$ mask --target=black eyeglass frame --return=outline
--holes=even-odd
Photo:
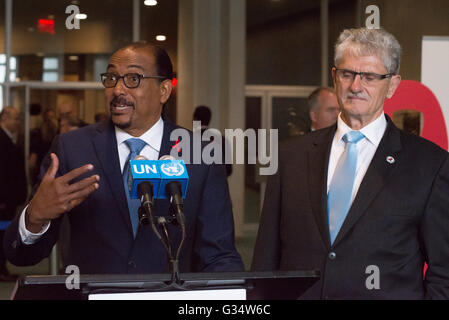
[[[364,77],[366,80],[365,76],[368,75],[374,76],[377,79],[374,79],[380,81],[388,78],[390,78],[396,75],[393,73],[383,74],[379,74],[371,72],[356,72],[351,70],[345,69],[341,69],[334,67],[332,69],[335,73],[338,71],[340,71],[349,72],[353,77],[352,81],[354,81],[356,76],[359,75],[361,80],[363,80]]]
[[[117,74],[113,73],[102,73],[101,75],[100,73],[102,85],[106,88],[114,88],[117,84],[120,79],[123,79],[123,82],[126,87],[130,89],[138,88],[140,86],[141,80],[146,78],[161,79],[167,80],[169,78],[162,76],[147,76],[137,73],[128,73],[121,76]],[[137,76],[139,80],[136,86],[128,86],[126,82],[125,77],[130,76]],[[115,84],[112,86],[107,86],[105,85],[105,81],[104,77],[107,75],[114,75],[116,78]]]

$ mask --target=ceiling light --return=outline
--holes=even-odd
[[[166,41],[166,36],[164,35],[157,35],[156,38],[157,41]]]
[[[144,3],[144,5],[149,6],[155,6],[159,3],[155,0],[145,0]]]
[[[72,55],[67,58],[71,61],[78,61],[79,59],[79,57],[75,55]]]
[[[76,19],[80,20],[87,19],[87,15],[82,13],[78,14],[76,14],[75,16],[75,20]]]

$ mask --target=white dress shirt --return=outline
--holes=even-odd
[[[387,127],[387,122],[383,112],[377,119],[361,129],[359,131],[365,135],[366,137],[357,143],[357,166],[355,179],[352,192],[351,204],[352,203],[356,195],[367,170]],[[341,118],[341,114],[340,114],[337,121],[337,130],[334,136],[331,149],[328,169],[327,192],[329,192],[329,188],[339,159],[345,148],[345,142],[341,139],[348,131],[353,131]]]
[[[132,136],[121,129],[115,126],[115,131],[117,142],[119,156],[120,162],[121,172],[123,172],[126,160],[130,152],[128,147],[125,142],[127,139],[134,138],[138,138],[146,142],[146,144],[139,154],[145,156],[149,160],[158,160],[160,148],[161,146],[163,133],[164,123],[161,117],[151,128],[140,137],[136,137]]]
[[[147,131],[140,137],[134,137],[117,127],[115,127],[115,133],[116,137],[121,170],[123,172],[126,160],[130,152],[128,147],[125,142],[128,138],[139,138],[146,142],[145,146],[140,153],[140,154],[144,156],[149,160],[158,160],[163,135],[164,123],[161,117],[160,119]],[[21,215],[19,222],[19,232],[23,243],[29,245],[34,243],[50,228],[50,221],[44,225],[39,233],[32,233],[25,228],[25,213],[28,207],[26,206]]]

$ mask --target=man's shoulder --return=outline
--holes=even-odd
[[[433,142],[422,137],[416,135],[399,130],[401,139],[402,147],[407,151],[411,152],[415,154],[416,158],[445,158],[448,156],[448,152]]]
[[[290,153],[299,150],[304,150],[310,146],[324,143],[328,143],[333,137],[335,130],[335,126],[329,127],[309,132],[303,135],[292,137],[280,143],[279,149],[282,154],[286,152]]]

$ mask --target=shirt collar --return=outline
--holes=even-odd
[[[159,153],[161,147],[164,123],[161,117],[159,119],[151,128],[138,138],[146,142],[147,145]],[[123,130],[115,126],[115,130],[117,142],[118,147],[127,140],[131,138],[136,138]]]
[[[387,126],[386,116],[383,111],[382,114],[375,120],[360,130],[359,131],[364,134],[367,140],[371,142],[374,146],[378,146],[383,136]],[[346,133],[353,130],[343,121],[341,117],[341,112],[337,121],[337,130],[335,136],[338,142],[339,142]]]

